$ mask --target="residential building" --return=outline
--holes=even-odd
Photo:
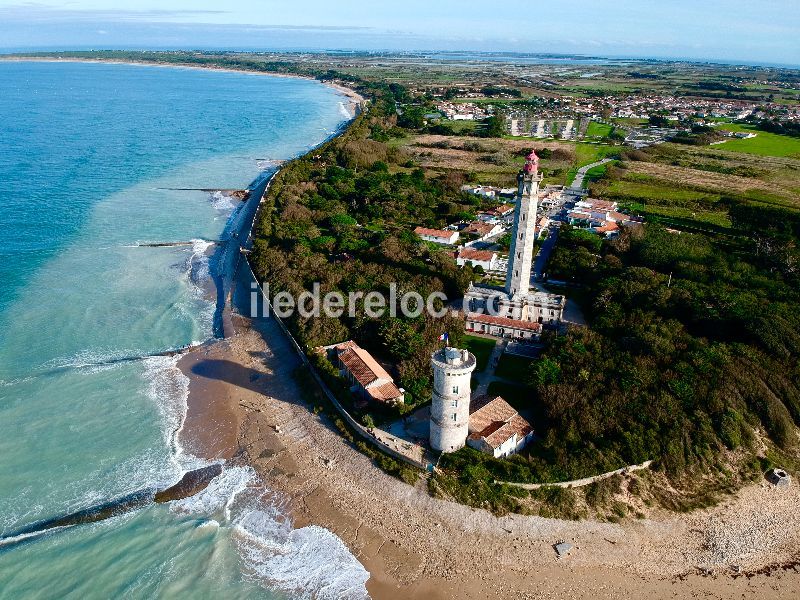
[[[494,223],[490,223],[479,221],[475,221],[466,226],[462,231],[462,232],[469,235],[478,237],[474,241],[484,241],[503,232],[504,230],[501,224]]]
[[[453,245],[459,240],[459,232],[450,230],[440,230],[421,227],[417,227],[413,232],[425,241],[431,242],[444,245]]]
[[[539,340],[543,326],[539,322],[526,321],[482,313],[467,312],[465,317],[466,323],[466,331],[473,333],[481,333],[501,338],[524,341]]]
[[[498,253],[486,250],[477,250],[470,248],[464,248],[457,253],[456,261],[459,266],[463,266],[469,264],[474,267],[481,266],[486,272],[498,270]]]
[[[354,341],[350,340],[334,347],[341,375],[351,383],[351,391],[363,400],[395,405],[404,403],[404,390],[398,388],[393,379],[383,367],[374,359],[370,353],[357,345]]]
[[[534,439],[534,431],[532,425],[501,397],[483,396],[472,401],[470,406],[468,445],[473,448],[497,458],[504,457],[517,453]]]
[[[461,188],[464,192],[480,197],[494,199],[499,191],[495,188],[488,186],[476,186],[466,185]]]

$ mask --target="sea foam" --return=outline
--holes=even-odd
[[[216,210],[225,211],[232,211],[235,207],[235,205],[232,196],[227,195],[220,191],[215,191],[211,196],[212,201],[212,205]]]
[[[368,597],[365,586],[369,574],[338,537],[326,529],[316,526],[294,529],[281,498],[265,489],[252,467],[228,467],[207,488],[195,496],[171,504],[172,511],[216,517],[203,522],[202,526],[215,524],[232,532],[248,576],[267,587],[291,593],[294,597],[321,600],[330,598],[360,600]]]

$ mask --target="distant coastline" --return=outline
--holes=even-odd
[[[213,64],[170,63],[157,61],[137,60],[121,60],[123,59],[61,57],[56,54],[37,56],[29,56],[17,54],[0,55],[0,62],[67,63],[123,65],[149,67],[160,67],[246,74],[285,78],[301,79],[318,82],[339,92],[348,98],[351,116],[356,116],[359,108],[365,99],[357,91],[340,83],[321,80],[310,75],[251,69],[225,67]]]

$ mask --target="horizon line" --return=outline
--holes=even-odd
[[[152,47],[142,46],[111,48],[68,47],[62,46],[32,46],[0,48],[0,56],[24,55],[28,53],[53,54],[72,52],[98,53],[103,52],[181,52],[271,54],[321,54],[344,53],[368,55],[446,55],[469,54],[484,56],[563,59],[644,62],[677,63],[769,69],[800,70],[800,64],[759,61],[746,62],[735,59],[704,58],[681,56],[647,56],[586,54],[578,53],[522,51],[514,50],[471,50],[467,49],[447,50],[417,49],[402,50],[350,48],[310,48],[306,47],[286,48],[275,48],[261,47],[257,48],[231,47],[200,47],[178,46],[174,47],[156,46]]]

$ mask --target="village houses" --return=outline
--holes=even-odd
[[[454,245],[458,240],[460,235],[459,232],[451,230],[442,230],[420,227],[416,227],[413,232],[425,241],[445,245]]]

